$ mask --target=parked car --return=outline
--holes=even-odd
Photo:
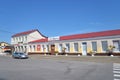
[[[23,59],[27,59],[28,57],[28,55],[24,53],[20,52],[14,52],[12,55],[13,58]]]

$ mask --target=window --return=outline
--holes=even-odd
[[[43,44],[42,46],[42,52],[46,51],[45,50],[45,46]]]
[[[66,45],[66,52],[69,52],[70,50],[70,46],[68,42]]]
[[[36,46],[34,44],[33,48],[35,52],[36,49]]]
[[[97,42],[92,42],[92,51],[97,51]]]
[[[16,53],[18,50],[18,48],[16,46],[15,49]]]
[[[32,52],[32,48],[30,44],[29,49],[29,51]]]
[[[17,37],[14,38],[15,42],[17,42]]]
[[[114,40],[113,42],[113,46],[115,46],[114,51],[117,51],[115,52],[120,51],[120,41],[118,40]]]
[[[18,37],[17,38],[16,36],[15,41],[18,42]]]
[[[24,36],[24,41],[27,41],[27,36]]]
[[[21,37],[21,41],[23,41],[23,37]]]
[[[21,37],[19,37],[19,41],[21,41]]]
[[[27,50],[27,46],[24,46],[24,50],[25,49],[24,51],[26,54]]]
[[[49,45],[47,45],[47,52],[49,52]]]
[[[63,48],[61,43],[60,45],[59,43],[59,52],[62,52],[62,48]]]
[[[74,51],[77,52],[78,52],[78,43],[74,43]]]
[[[108,47],[108,45],[107,41],[102,41],[102,51],[107,51]]]

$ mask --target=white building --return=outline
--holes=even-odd
[[[91,53],[96,53],[98,55],[107,55],[107,52],[110,47],[114,47],[113,51],[115,54],[115,55],[119,54],[120,56],[120,29],[116,29],[118,30],[111,30],[96,32],[85,33],[81,34],[77,34],[62,36],[55,37],[51,37],[43,39],[41,39],[29,42],[29,53],[49,53],[53,54],[57,52],[61,54],[63,53],[63,49],[65,48],[65,52],[71,55],[79,54],[84,55],[93,54]]]
[[[117,52],[120,56],[120,29],[116,29],[118,30],[111,30],[96,32],[87,33],[79,34],[68,35],[64,36],[50,37],[49,38],[44,36],[37,30],[33,30],[25,32],[19,33],[16,34],[12,36],[12,40],[11,41],[12,45],[14,45],[15,49],[15,51],[26,52],[32,54],[46,54],[48,53],[53,54],[57,52],[57,53],[62,54],[64,52],[63,49],[65,49],[65,52],[71,55],[75,54],[88,55],[88,53],[90,54],[94,52],[98,55],[104,55],[102,54],[108,55],[106,54],[110,46],[114,47],[113,51],[117,56]]]
[[[11,39],[11,43],[14,47],[16,52],[28,52],[28,42],[40,39],[42,39],[47,38],[45,36],[40,33],[37,29],[33,30],[32,30],[19,33],[13,35]]]

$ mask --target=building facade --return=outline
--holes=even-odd
[[[33,30],[32,30],[24,32],[18,33],[13,35],[11,39],[11,44],[14,46],[15,50],[15,51],[20,52],[26,52],[27,54],[28,50],[28,44],[30,41],[39,40],[37,39],[42,39],[47,38],[45,36],[40,33],[37,29]]]
[[[88,55],[86,54],[92,52],[90,51],[97,53],[106,53],[106,50],[107,52],[109,46],[114,46],[115,48],[113,50],[114,53],[120,53],[120,30],[110,30],[108,31],[94,32],[82,34],[69,35],[65,36],[53,37],[42,39],[37,40],[30,42],[29,43],[29,52],[40,53],[56,53],[54,52],[62,53],[64,48],[65,48],[65,52],[71,54],[75,54]]]
[[[64,36],[50,37],[49,38],[45,37],[43,38],[39,37],[39,39],[33,40],[27,42],[27,52],[30,53],[37,53],[35,54],[40,53],[38,54],[47,53],[53,54],[57,53],[62,54],[64,52],[70,54],[74,54],[72,55],[77,54],[86,55],[91,52],[100,53],[98,54],[104,53],[108,50],[109,46],[114,46],[113,52],[116,53],[120,53],[120,29],[116,30],[111,30],[98,32],[94,32],[81,34],[76,34]]]
[[[0,53],[7,52],[11,52],[11,48],[12,46],[8,43],[4,42],[0,42]]]

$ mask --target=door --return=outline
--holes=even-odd
[[[88,43],[84,42],[82,44],[82,55],[87,55],[87,44]]]
[[[54,54],[55,52],[55,45],[51,45],[51,54]]]
[[[120,51],[120,46],[118,45],[120,45],[119,41],[113,41],[113,46],[115,46],[114,51],[116,52]]]

